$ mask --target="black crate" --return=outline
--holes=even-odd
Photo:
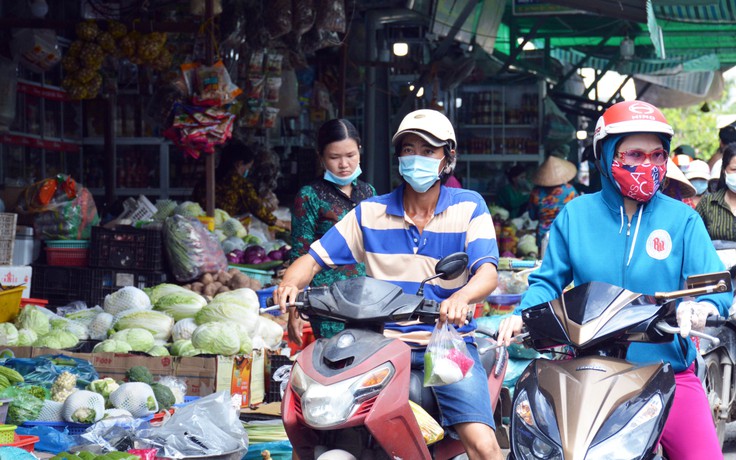
[[[112,229],[96,226],[92,230],[89,257],[89,267],[138,270],[163,270],[163,257],[162,234],[161,230],[139,229],[129,226]]]
[[[117,291],[123,287],[128,286],[133,286],[139,288],[151,287],[166,282],[167,278],[165,272],[130,270],[116,270],[99,268],[91,269],[92,273],[89,296],[91,305],[103,305],[105,296]]]
[[[71,302],[81,300],[89,303],[89,291],[91,280],[91,271],[87,268],[81,268],[60,266],[32,265],[31,297],[35,298],[48,300],[49,306],[53,307],[64,306]]]
[[[283,366],[287,366],[291,367],[293,364],[289,357],[282,355],[269,352],[266,373],[267,382],[266,380],[266,391],[265,402],[269,403],[272,402],[277,402],[282,400],[280,391],[281,381],[274,381],[274,373]]]

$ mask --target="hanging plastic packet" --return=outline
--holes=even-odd
[[[437,386],[446,385],[457,382],[469,375],[474,362],[468,351],[464,341],[455,328],[446,321],[437,325],[431,335],[424,357],[424,386]]]

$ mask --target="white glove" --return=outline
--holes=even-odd
[[[709,315],[718,315],[719,313],[716,307],[712,304],[708,302],[684,301],[677,307],[676,319],[680,329],[680,333],[682,337],[687,337],[691,330],[701,331],[704,329],[706,320]]]

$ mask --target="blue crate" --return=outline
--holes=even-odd
[[[80,435],[84,433],[92,424],[77,423],[72,422],[56,421],[52,422],[32,421],[25,421],[21,426],[25,427],[32,428],[36,426],[44,426],[49,427],[61,432],[66,428],[70,435]]]
[[[273,297],[273,293],[277,286],[274,285],[268,288],[256,291],[259,300],[260,308],[267,308],[267,299]],[[281,314],[279,310],[274,310],[267,312],[275,316],[279,316]]]

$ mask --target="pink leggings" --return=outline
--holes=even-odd
[[[695,366],[691,366],[686,371],[675,374],[676,386],[673,404],[663,430],[661,443],[669,460],[714,460],[723,459],[723,455],[719,444],[708,401],[700,381],[693,370]]]

